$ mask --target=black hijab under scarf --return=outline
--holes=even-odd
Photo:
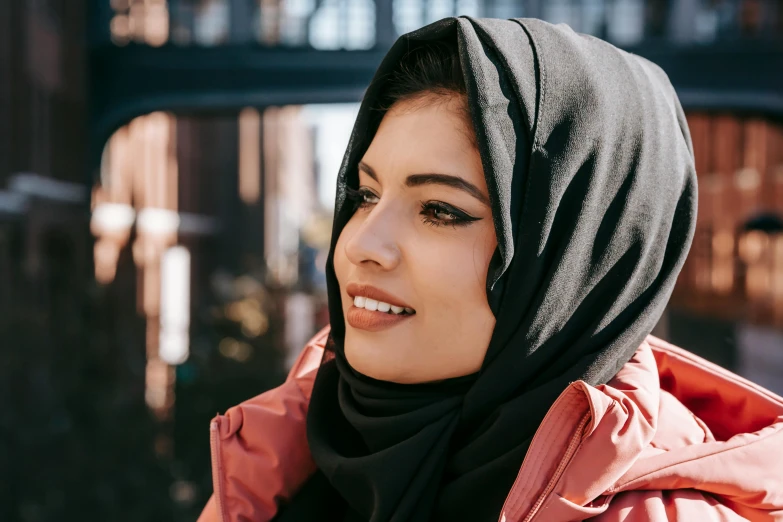
[[[537,428],[556,398],[571,382],[581,379],[592,385],[606,382],[627,362],[661,316],[690,246],[696,218],[696,181],[691,142],[684,114],[668,78],[657,66],[595,38],[574,33],[569,27],[530,19],[501,20],[461,17],[444,19],[399,38],[384,59],[364,97],[340,171],[331,248],[327,263],[327,284],[335,358],[319,368],[307,417],[308,442],[319,473],[303,488],[311,492],[293,500],[290,515],[306,503],[319,520],[344,520],[368,522],[496,521]],[[333,260],[337,238],[354,211],[344,190],[358,185],[357,165],[379,124],[370,110],[383,88],[383,79],[412,47],[445,38],[456,38],[468,93],[468,101],[489,191],[498,245],[487,275],[487,296],[497,321],[481,371],[473,375],[432,384],[404,385],[374,380],[351,369],[343,353],[345,326]],[[343,509],[335,509],[334,496],[342,500]]]

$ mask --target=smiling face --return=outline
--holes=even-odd
[[[340,234],[334,254],[334,267],[340,287],[346,330],[344,346],[347,362],[357,371],[372,378],[399,383],[420,383],[467,375],[480,370],[496,320],[487,301],[485,286],[490,259],[497,245],[488,194],[480,158],[463,113],[463,97],[428,95],[425,99],[397,102],[385,115],[359,166],[359,190],[348,193],[356,202],[357,210]],[[407,306],[409,312],[394,314]]]

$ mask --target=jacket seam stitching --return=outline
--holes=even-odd
[[[579,389],[569,397],[563,405],[561,410],[557,417],[550,420],[549,427],[546,432],[542,433],[541,437],[547,437],[555,428],[560,422],[563,417],[572,413],[569,411],[579,399],[579,393],[584,393],[583,390]],[[535,468],[540,468],[541,463],[547,455],[547,452],[540,452],[535,461],[529,464]],[[510,511],[517,511],[521,506],[523,499],[521,495],[517,500],[512,500],[512,504],[508,507]],[[520,484],[520,489],[525,489],[529,488],[533,480],[533,474],[531,474],[526,481]],[[544,484],[544,489],[546,488],[547,484]],[[524,461],[522,465],[524,466]]]
[[[224,491],[223,483],[224,469],[219,449],[220,441],[220,436],[216,421],[214,442],[215,440],[215,446],[213,449],[215,456],[215,463],[217,467],[214,486],[216,498],[216,505],[221,522],[228,522],[229,520],[226,509],[225,502],[225,498],[222,498]]]
[[[542,437],[548,438],[549,434],[554,430],[554,426],[559,424],[564,415],[566,410],[570,407],[572,400],[570,396],[564,407],[559,413],[557,417],[551,420],[551,421],[546,432],[542,433]],[[535,462],[530,463],[535,469],[539,469],[541,467],[541,463],[546,456],[546,452],[540,452],[537,456]],[[533,474],[531,474],[523,484],[525,489],[529,488],[533,480]],[[521,497],[515,502],[512,505],[513,510],[517,510],[523,502]],[[544,484],[544,488],[546,488],[546,484]]]

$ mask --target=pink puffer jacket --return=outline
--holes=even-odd
[[[783,399],[770,392],[696,356],[650,335],[610,383],[595,387],[580,381],[572,383],[552,406],[535,435],[499,518],[500,522],[560,522],[590,520],[605,522],[677,522],[783,521]],[[306,441],[305,418],[315,374],[323,356],[328,327],[317,334],[306,346],[284,384],[235,407],[211,422],[214,493],[198,522],[260,522],[272,520],[279,505],[292,497],[315,469]]]

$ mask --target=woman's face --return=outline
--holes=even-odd
[[[462,98],[457,97],[398,102],[387,112],[359,166],[359,193],[352,195],[359,206],[338,239],[333,261],[341,292],[343,311],[346,320],[345,355],[350,365],[360,373],[376,379],[400,383],[420,383],[467,375],[480,370],[496,320],[487,301],[485,287],[489,263],[497,243],[480,156],[470,138],[472,132],[460,112]],[[403,307],[414,310],[397,315]]]

